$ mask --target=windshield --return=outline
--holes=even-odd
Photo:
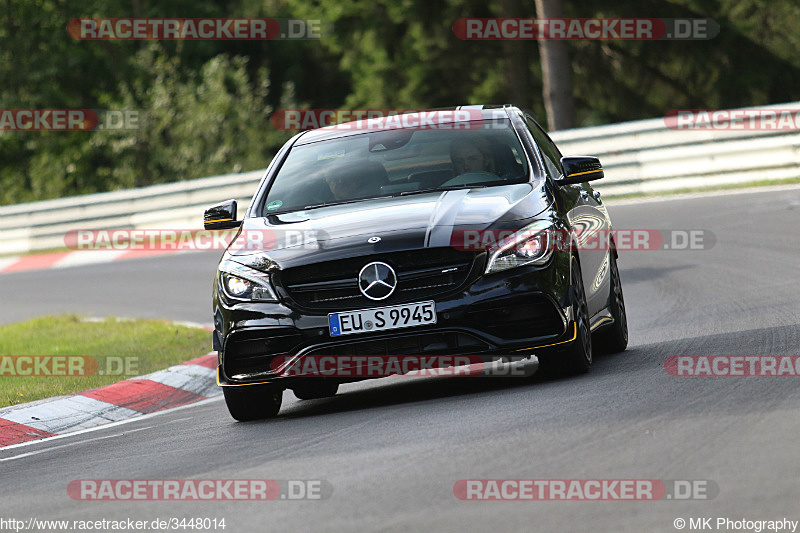
[[[491,186],[525,182],[528,178],[528,164],[521,146],[509,120],[488,120],[473,130],[414,130],[404,129],[376,131],[294,147],[274,179],[263,205],[263,214],[301,210],[379,197],[403,195],[442,189]]]

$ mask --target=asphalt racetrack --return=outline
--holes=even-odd
[[[64,520],[204,518],[225,519],[225,532],[264,531],[599,531],[676,532],[676,520],[703,517],[757,520],[800,520],[800,377],[673,377],[664,370],[664,361],[671,355],[795,355],[800,353],[800,230],[800,188],[796,189],[609,206],[616,228],[710,230],[717,240],[711,249],[621,252],[619,264],[628,310],[631,345],[623,354],[597,357],[591,373],[573,378],[528,381],[505,378],[393,378],[343,385],[335,398],[300,402],[286,391],[280,417],[268,422],[238,423],[229,417],[221,398],[118,426],[0,451],[0,517],[27,520],[31,517]],[[69,310],[95,316],[156,317],[210,323],[210,283],[219,252],[180,254],[69,269],[0,275],[0,323]],[[71,480],[84,479],[237,479],[326,480],[334,491],[324,500],[248,502],[74,501],[67,493]],[[645,501],[462,501],[453,496],[454,483],[466,479],[641,479],[706,481],[720,489],[713,499]]]

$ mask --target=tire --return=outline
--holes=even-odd
[[[566,350],[548,353],[538,356],[541,371],[546,375],[553,376],[574,375],[588,372],[591,366],[593,349],[592,344],[592,338],[589,321],[588,310],[579,262],[574,255],[571,260],[571,283],[570,290],[572,294],[572,312],[574,323],[576,327],[576,337]]]
[[[611,286],[609,298],[609,307],[614,323],[610,326],[598,332],[596,340],[596,345],[602,352],[611,354],[621,352],[626,349],[628,342],[628,332],[626,311],[619,272],[616,259],[616,254],[613,250],[610,254],[610,260]]]
[[[338,391],[339,384],[335,382],[325,381],[318,379],[305,384],[303,384],[293,388],[293,392],[296,397],[301,400],[308,400],[335,396]]]
[[[233,418],[239,421],[247,421],[272,418],[278,415],[282,402],[283,389],[267,385],[252,385],[250,386],[229,386],[223,387],[223,393],[229,412]]]

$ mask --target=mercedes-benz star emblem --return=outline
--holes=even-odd
[[[397,277],[392,267],[385,263],[381,262],[372,262],[363,267],[359,273],[358,280],[360,290],[363,295],[372,300],[382,300],[387,298],[395,291],[397,284]]]

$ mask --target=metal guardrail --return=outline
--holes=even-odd
[[[642,193],[662,193],[689,188],[711,188],[757,181],[800,178],[800,129],[769,130],[731,129],[668,129],[663,118],[639,121],[555,132],[551,135],[565,155],[592,155],[599,157],[604,167],[606,176],[598,187],[606,197]],[[800,114],[800,102],[743,109],[776,110],[792,110]]]
[[[158,185],[128,190],[108,192],[0,207],[0,254],[4,255],[64,247],[65,233],[72,229],[145,229],[152,228],[175,229],[202,229],[202,216],[205,208],[226,199],[233,198],[237,199],[242,210],[248,205],[264,172],[256,171]]]
[[[664,119],[645,120],[555,132],[552,136],[565,155],[593,155],[599,157],[605,169],[605,177],[598,187],[606,198],[627,194],[668,192],[688,188],[709,188],[755,181],[800,178],[800,130],[674,130],[667,128]],[[264,171],[260,170],[140,188],[0,207],[0,256],[63,247],[65,233],[72,229],[95,229],[200,228],[204,208],[228,198],[237,198],[242,211],[248,204]],[[799,102],[764,107],[759,109],[800,109]]]

